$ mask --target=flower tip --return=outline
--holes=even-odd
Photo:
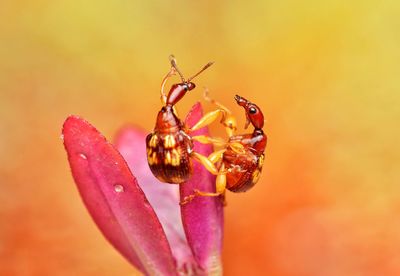
[[[64,129],[64,127],[72,122],[79,120],[85,121],[83,120],[85,119],[83,119],[77,115],[74,115],[72,114],[68,116],[64,122],[63,127]]]
[[[176,267],[172,253],[163,229],[158,218],[138,184],[137,180],[129,169],[125,161],[121,155],[94,126],[80,117],[72,115],[67,118],[63,125],[62,136],[64,143],[73,177],[85,205],[97,225],[108,241],[137,268],[146,274],[157,275],[174,275]]]
[[[78,128],[76,127],[81,123],[85,123],[83,124],[89,125],[89,123],[83,119],[76,115],[69,115],[65,120],[62,127],[61,135],[63,142],[64,140],[64,135],[69,131],[74,128]]]
[[[100,137],[104,140],[106,140],[104,136],[100,133],[99,133],[97,129],[87,121],[79,116],[75,115],[69,115],[66,119],[63,124],[61,133],[61,137],[60,137],[63,142],[65,147],[69,144],[68,146],[72,148],[76,148],[76,146],[71,145],[78,140],[80,140],[88,134],[91,133],[91,135],[98,135],[99,139]],[[68,154],[69,150],[66,148]]]
[[[197,122],[198,118],[196,117],[200,116],[197,114],[202,114],[203,112],[202,106],[200,102],[196,102],[191,108],[186,117],[186,123],[189,125],[193,125]]]

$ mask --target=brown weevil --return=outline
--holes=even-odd
[[[255,104],[238,95],[235,96],[236,103],[245,109],[246,119],[245,129],[251,123],[254,128],[253,133],[238,135],[234,135],[236,128],[236,120],[225,106],[211,99],[205,94],[207,99],[218,106],[220,111],[223,115],[223,119],[221,122],[225,126],[229,138],[223,149],[213,152],[207,159],[215,166],[215,170],[218,170],[216,181],[216,192],[213,193],[195,190],[193,194],[188,196],[181,201],[181,204],[186,204],[192,200],[197,196],[217,196],[224,195],[226,189],[235,192],[245,192],[254,186],[257,182],[260,176],[264,160],[264,153],[267,142],[267,136],[263,133],[264,117],[259,107]],[[206,120],[209,124],[218,117],[216,111],[204,115],[210,118]],[[205,139],[196,138],[201,142],[207,143],[211,138],[207,137],[202,137]]]
[[[175,106],[180,99],[188,92],[195,88],[195,84],[191,81],[214,63],[208,62],[199,72],[186,80],[177,66],[175,58],[171,55],[170,57],[171,69],[164,78],[161,85],[161,99],[163,106],[157,116],[155,128],[146,138],[147,158],[149,166],[154,176],[162,182],[179,184],[187,181],[192,174],[193,167],[192,164],[192,157],[200,162],[213,173],[217,174],[218,172],[208,158],[198,153],[193,150],[193,140],[196,140],[196,136],[192,137],[187,134],[193,131],[199,129],[204,126],[204,119],[200,119],[198,123],[191,128],[186,127],[179,118],[176,111]],[[173,74],[178,73],[181,79],[181,83],[173,84],[167,95],[165,94],[164,89],[166,82]],[[211,137],[210,142],[216,142]]]

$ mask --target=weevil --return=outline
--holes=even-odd
[[[184,96],[187,92],[192,90],[197,86],[191,81],[214,63],[208,62],[202,69],[190,78],[185,79],[178,67],[175,58],[171,54],[170,58],[171,68],[167,75],[163,78],[161,86],[161,95],[162,107],[157,116],[154,130],[146,138],[147,159],[150,168],[154,176],[162,182],[168,183],[179,184],[188,180],[193,172],[192,158],[194,158],[201,163],[214,174],[218,173],[215,167],[209,159],[193,150],[193,140],[197,140],[196,136],[191,137],[189,133],[203,127],[205,118],[201,118],[193,127],[189,128],[180,120],[177,114],[175,106]],[[173,84],[167,95],[164,90],[167,80],[178,72],[181,79],[180,83]],[[209,138],[209,142],[218,143],[217,139]]]
[[[236,120],[232,115],[231,111],[223,105],[208,97],[207,92],[205,92],[206,99],[217,105],[219,112],[215,111],[204,115],[209,119],[202,120],[210,123],[218,118],[218,113],[224,114],[221,122],[225,127],[229,138],[222,150],[215,151],[207,158],[215,167],[218,171],[216,179],[216,192],[209,192],[194,190],[193,194],[185,197],[180,204],[182,205],[188,203],[197,196],[217,196],[224,195],[226,189],[235,192],[245,192],[254,186],[259,179],[262,170],[264,159],[264,153],[267,142],[267,137],[263,130],[264,122],[264,117],[262,111],[257,105],[238,95],[234,98],[237,104],[245,109],[246,121],[245,130],[251,123],[254,128],[253,132],[239,135],[235,135],[236,127]],[[212,142],[209,137],[198,137],[197,140],[204,143]]]

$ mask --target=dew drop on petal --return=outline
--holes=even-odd
[[[87,160],[87,156],[85,154],[81,153],[79,155],[82,159]]]
[[[118,184],[117,184],[113,186],[115,187],[114,188],[115,192],[119,193],[124,192],[124,187],[122,185]]]
[[[60,137],[61,140],[64,141],[64,134],[61,134]]]

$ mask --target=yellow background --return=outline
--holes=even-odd
[[[161,79],[168,69],[168,54],[174,53],[183,72],[190,75],[211,59],[217,63],[195,81],[199,87],[179,103],[180,114],[185,114],[194,102],[201,99],[203,87],[207,86],[214,97],[229,106],[239,118],[241,127],[244,123],[243,111],[233,103],[233,95],[237,93],[255,102],[262,108],[267,121],[265,128],[269,138],[263,174],[257,186],[246,194],[229,193],[227,199],[224,252],[225,275],[372,275],[400,275],[400,151],[399,147],[400,89],[400,6],[397,1],[136,1],[39,1],[1,1],[0,9],[0,275],[125,275],[135,273],[127,262],[104,240],[84,208],[71,177],[60,137],[61,125],[68,114],[82,115],[111,139],[118,127],[130,122],[151,131],[160,105],[158,92]],[[211,128],[215,135],[225,134],[216,125]]]

